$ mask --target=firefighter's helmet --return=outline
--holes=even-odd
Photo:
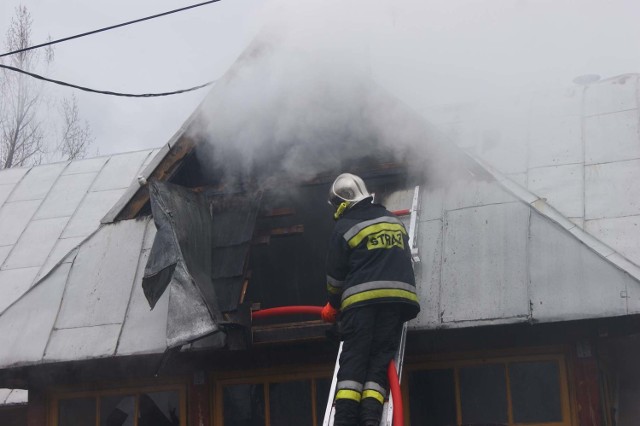
[[[365,199],[371,197],[371,195],[368,191],[364,182],[360,177],[349,173],[343,173],[337,177],[331,186],[329,193],[328,201],[334,208],[338,209],[343,203],[347,204],[342,208],[348,208]]]

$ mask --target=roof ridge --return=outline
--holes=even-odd
[[[469,153],[465,153],[471,160],[475,162],[494,178],[504,189],[542,215],[559,225],[581,242],[617,268],[627,273],[640,283],[640,266],[633,262],[613,248],[608,245],[570,220],[550,204],[548,203],[546,199],[538,196],[493,167],[481,159]]]

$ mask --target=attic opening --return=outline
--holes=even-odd
[[[138,214],[152,213],[158,229],[156,240],[159,246],[154,257],[155,241],[145,275],[144,288],[151,305],[170,286],[179,305],[170,308],[167,340],[171,346],[199,339],[221,328],[236,333],[240,329],[240,348],[253,325],[254,343],[315,336],[304,331],[305,327],[317,329],[323,325],[320,320],[302,316],[267,319],[251,324],[250,311],[274,307],[304,305],[322,306],[327,302],[325,262],[329,239],[334,225],[333,210],[326,201],[330,185],[337,174],[347,171],[359,174],[366,182],[375,199],[391,210],[409,209],[418,178],[411,175],[404,164],[382,160],[394,157],[379,152],[346,161],[331,169],[326,168],[306,175],[293,175],[282,171],[275,152],[248,168],[239,157],[223,156],[224,161],[210,162],[210,152],[196,149],[186,157],[167,183],[152,181],[150,185],[150,204]],[[191,291],[186,283],[195,282],[198,291]],[[192,320],[199,312],[203,317],[202,321]],[[263,337],[255,335],[264,329]],[[269,334],[274,328],[282,331]],[[190,319],[185,312],[191,312]]]

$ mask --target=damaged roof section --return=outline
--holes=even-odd
[[[236,311],[240,303],[250,245],[253,233],[260,197],[251,195],[220,195],[209,197],[205,194],[167,183],[154,181],[150,183],[151,205],[157,232],[147,263],[142,284],[149,305],[153,308],[165,291],[169,291],[169,301],[167,325],[167,347],[176,347],[196,340],[218,331],[221,325],[227,322],[223,317],[222,312]]]

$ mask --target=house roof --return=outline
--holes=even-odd
[[[4,310],[50,271],[64,256],[98,228],[102,218],[153,158],[158,150],[144,150],[135,152],[35,166],[28,168],[15,168],[0,170],[0,313]]]
[[[0,230],[0,256],[5,255],[0,273],[0,285],[9,288],[21,288],[10,297],[21,298],[0,315],[0,369],[37,364],[163,352],[166,348],[166,327],[169,305],[167,292],[158,301],[154,310],[150,310],[140,284],[156,231],[149,217],[115,221],[143,192],[133,178],[140,174],[150,178],[155,172],[166,177],[191,150],[193,141],[184,136],[185,127],[155,156],[149,151],[21,169],[0,170],[0,197],[5,197],[0,208]],[[422,261],[417,270],[423,310],[411,327],[420,329],[520,322],[543,322],[614,316],[640,313],[640,270],[612,245],[603,244],[571,217],[522,185],[518,170],[506,167],[506,174],[474,152],[484,174],[447,182],[427,183],[423,189],[418,236]],[[100,227],[97,222],[111,208]]]

